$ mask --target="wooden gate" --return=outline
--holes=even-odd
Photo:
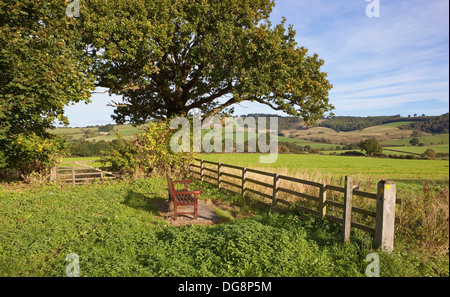
[[[64,166],[58,165],[52,168],[50,179],[53,182],[58,182],[71,183],[74,185],[83,183],[89,181],[98,180],[102,180],[115,179],[117,176],[113,173],[95,167],[89,166],[82,163],[89,163],[93,161],[84,161],[82,162],[71,162],[71,166]]]

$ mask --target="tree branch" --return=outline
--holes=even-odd
[[[230,106],[238,102],[233,98],[229,100],[224,104],[212,110],[208,113],[205,116],[205,118],[213,116]]]
[[[215,100],[229,93],[233,88],[233,86],[231,82],[229,82],[227,87],[224,89],[223,89],[217,93],[210,96],[188,106],[188,109],[199,108],[203,105],[206,104],[211,103]]]

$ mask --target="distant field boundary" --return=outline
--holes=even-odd
[[[339,187],[277,174],[249,168],[198,159],[191,165],[193,177],[216,186],[220,189],[225,185],[231,186],[234,192],[240,193],[244,197],[251,193],[272,201],[271,206],[276,208],[278,203],[294,207],[301,211],[342,224],[343,226],[342,240],[346,244],[350,239],[350,231],[352,227],[369,233],[374,236],[374,247],[382,249],[389,252],[393,250],[394,234],[394,224],[400,220],[395,217],[396,205],[402,205],[402,200],[397,198],[396,184],[384,180],[379,182],[377,193],[364,192],[353,186],[353,177],[346,176],[346,187]],[[318,196],[280,186],[282,180],[299,185],[312,187],[318,189]],[[355,196],[376,201],[376,211],[353,206],[353,200]],[[286,200],[279,197],[282,192],[317,204],[314,209],[310,207]],[[352,221],[352,213],[361,214],[375,219],[375,228]],[[326,212],[328,207],[342,208],[342,218]],[[331,192],[337,192],[343,194],[343,203],[326,198],[331,196]],[[257,185],[269,191],[269,193],[249,187],[250,184]],[[248,173],[255,174],[259,177],[254,179],[248,177]],[[273,182],[263,182],[264,178],[268,178]],[[228,168],[228,173],[223,169]]]
[[[422,156],[422,154],[420,154],[409,152],[397,150],[395,150],[383,148],[384,151],[398,152],[401,153],[409,154],[418,156]]]

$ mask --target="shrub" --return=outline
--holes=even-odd
[[[111,170],[134,179],[147,176],[159,176],[164,175],[167,171],[177,174],[186,175],[188,170],[188,165],[192,162],[194,155],[191,153],[174,153],[170,147],[170,140],[174,132],[166,122],[150,122],[148,126],[139,130],[132,140],[125,140],[117,133],[119,140],[112,144],[111,153],[106,157],[101,160],[104,164],[111,163]]]
[[[34,133],[23,133],[4,139],[0,144],[0,150],[4,155],[3,159],[4,167],[12,170],[16,170],[21,179],[28,182],[32,173],[43,174],[47,173],[49,169],[57,163],[59,153],[65,149],[65,142],[61,138],[53,136],[47,138],[39,136]]]
[[[435,150],[431,149],[428,149],[424,152],[423,157],[430,160],[434,160],[436,158],[436,154]]]

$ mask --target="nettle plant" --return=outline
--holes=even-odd
[[[194,157],[193,152],[181,152],[177,153],[173,152],[170,146],[170,139],[176,131],[171,129],[169,122],[150,122],[146,127],[141,129],[131,140],[124,140],[120,134],[117,134],[119,141],[114,143],[111,153],[106,157],[102,159],[102,162],[109,165],[112,171],[120,173],[122,176],[135,179],[148,176],[161,176],[169,172],[176,175],[186,175],[188,168]]]

